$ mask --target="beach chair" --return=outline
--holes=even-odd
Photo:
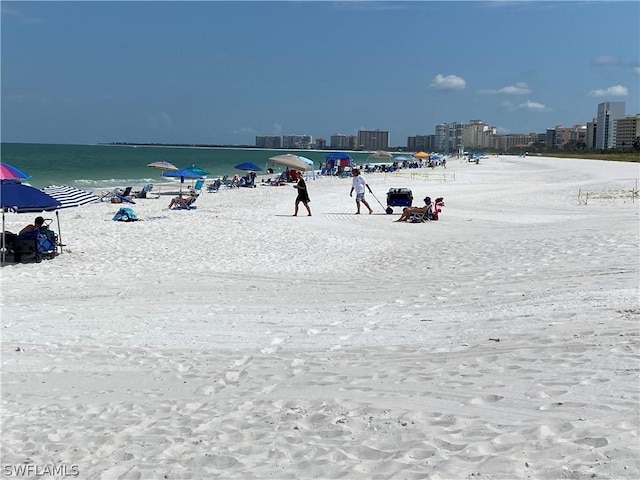
[[[12,247],[12,251],[15,262],[22,262],[23,259],[33,257],[38,264],[44,259],[53,259],[58,253],[58,249],[62,247],[59,243],[57,234],[48,227],[51,223],[51,219],[47,219],[42,227],[16,236],[15,243]]]
[[[135,202],[128,197],[131,195],[131,191],[132,187],[127,187],[124,191],[118,188],[116,188],[110,192],[108,192],[99,199],[104,202],[119,203],[128,203],[135,204]]]
[[[412,213],[408,220],[409,223],[423,223],[432,220],[432,216],[433,212],[432,209],[432,205],[423,213]]]
[[[214,184],[209,184],[207,187],[207,191],[215,193],[219,191],[219,189],[222,184],[221,180],[220,179],[216,179],[213,183]]]
[[[148,198],[147,196],[149,192],[153,189],[153,184],[149,184],[145,185],[141,191],[135,193],[134,196],[136,198]]]
[[[193,189],[196,193],[196,196],[199,195],[204,185],[205,181],[204,179],[201,179],[197,180],[193,187]]]
[[[255,182],[256,175],[252,171],[252,173],[246,176],[243,176],[240,180],[239,186],[242,187],[252,188],[256,187]]]
[[[429,208],[423,213],[414,213],[409,217],[408,221],[411,223],[421,223],[429,221],[437,221],[439,218],[439,214],[441,211],[441,207],[444,206],[444,201],[443,197],[439,197],[434,202],[430,204]]]
[[[197,207],[198,206],[194,205],[200,194],[200,190],[196,190],[194,194],[187,202],[179,204],[174,205],[170,208],[173,210],[179,210],[183,209],[188,210],[196,209]]]

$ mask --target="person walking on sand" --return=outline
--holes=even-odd
[[[372,195],[373,193],[369,185],[364,178],[360,174],[360,170],[356,168],[352,170],[353,177],[352,182],[352,186],[350,192],[350,196],[351,198],[355,189],[356,195],[356,204],[357,210],[356,214],[360,214],[361,202],[369,209],[369,214],[374,213],[368,202],[364,199],[365,191],[365,186]]]
[[[312,216],[309,204],[310,200],[304,178],[303,172],[302,171],[298,173],[298,183],[292,187],[297,188],[298,194],[295,201],[295,208],[293,216],[297,216],[300,202],[302,202],[306,208],[308,212],[308,216]]]

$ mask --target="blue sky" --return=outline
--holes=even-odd
[[[253,144],[257,135],[307,134],[328,139],[333,134],[355,135],[359,129],[389,130],[391,146],[405,145],[407,136],[433,134],[435,124],[480,119],[506,133],[542,132],[557,125],[585,124],[595,116],[598,102],[625,101],[627,115],[640,113],[640,2],[552,2],[548,1],[430,2],[242,2],[11,2],[1,2],[1,139],[6,142],[70,143],[131,142]]]

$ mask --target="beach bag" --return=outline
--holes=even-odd
[[[112,220],[115,221],[122,221],[126,222],[139,220],[133,209],[128,207],[124,207],[119,209],[119,210],[115,215]]]

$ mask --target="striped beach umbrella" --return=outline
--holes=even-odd
[[[52,185],[42,189],[42,191],[60,202],[60,208],[67,208],[76,207],[87,204],[97,202],[100,200],[98,196],[84,190],[73,187]]]
[[[169,162],[165,161],[158,161],[147,164],[148,167],[156,168],[162,170],[178,170],[179,168],[173,164]]]

